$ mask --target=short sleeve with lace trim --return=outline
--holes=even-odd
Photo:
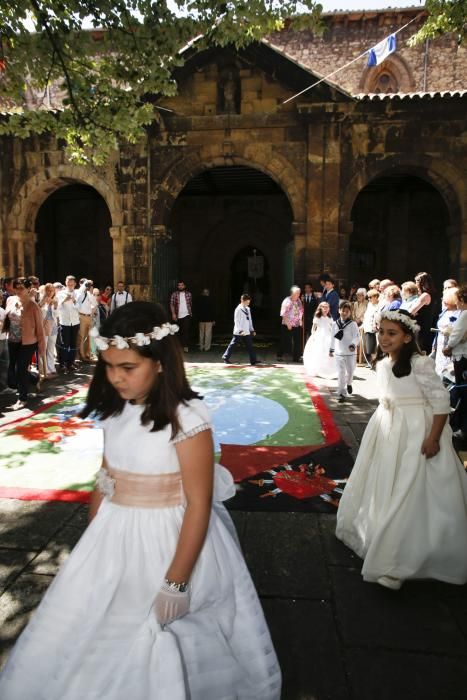
[[[178,418],[180,423],[181,429],[172,441],[175,444],[192,437],[198,433],[208,430],[212,428],[209,412],[203,401],[199,399],[194,399],[185,404],[180,404],[178,411]]]
[[[414,375],[421,390],[425,398],[432,407],[434,415],[448,414],[450,410],[449,392],[444,386],[439,376],[436,374],[433,360],[427,356],[419,356],[412,359],[412,364]]]

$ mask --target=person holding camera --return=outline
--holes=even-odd
[[[76,283],[76,278],[71,275],[67,275],[65,282],[65,287],[58,295],[59,331],[57,342],[58,356],[60,368],[70,371],[76,369],[75,364],[75,360],[77,345],[77,338],[80,325],[80,319],[78,307],[78,300],[77,293],[75,289]]]
[[[79,315],[79,328],[77,344],[79,349],[79,357],[82,362],[91,362],[91,344],[90,331],[97,309],[98,303],[93,293],[93,281],[85,279],[80,287],[77,296],[77,303]]]

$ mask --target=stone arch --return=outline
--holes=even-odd
[[[123,215],[116,190],[109,185],[105,178],[97,174],[85,166],[71,165],[60,165],[42,170],[30,177],[19,189],[15,197],[13,206],[8,217],[8,228],[23,231],[30,231],[34,229],[35,218],[40,207],[48,196],[61,187],[71,184],[84,184],[92,187],[104,198],[110,213],[113,227],[122,225]]]
[[[288,199],[292,211],[293,221],[297,222],[306,221],[306,203],[305,180],[286,158],[279,154],[273,152],[271,147],[260,148],[256,145],[250,149],[246,147],[243,156],[232,155],[226,156],[220,153],[207,160],[200,154],[183,155],[170,169],[163,178],[159,186],[153,208],[153,225],[168,227],[171,211],[174,203],[180,193],[189,181],[199,173],[209,169],[221,166],[238,165],[257,169],[267,175],[279,185]]]
[[[354,176],[343,189],[344,193],[340,215],[340,230],[346,239],[346,250],[350,248],[351,236],[354,230],[353,207],[359,195],[367,185],[376,180],[391,175],[410,176],[424,181],[433,187],[438,193],[446,209],[447,221],[446,232],[451,271],[449,274],[456,274],[455,269],[459,260],[464,222],[463,221],[463,200],[464,184],[461,174],[455,166],[439,159],[424,155],[412,157],[404,154],[381,159],[365,166],[358,172]]]
[[[392,54],[379,65],[374,67],[366,67],[362,74],[359,85],[360,92],[365,93],[391,93],[398,92],[405,93],[415,91],[415,82],[412,71],[406,60],[397,54]],[[388,77],[387,84],[387,89],[384,89],[383,77]]]
[[[110,229],[113,245],[113,261],[114,273],[117,277],[123,273],[123,214],[117,190],[109,182],[110,178],[100,174],[84,166],[60,164],[37,172],[29,177],[18,189],[14,197],[13,205],[7,217],[8,247],[8,266],[10,274],[23,273],[34,269],[34,252],[36,239],[35,228],[35,221],[40,208],[49,195],[64,186],[78,184],[91,186],[101,195],[109,210],[112,225]]]
[[[428,182],[439,191],[445,203],[449,213],[452,231],[461,234],[462,212],[461,203],[464,184],[461,173],[451,164],[429,156],[422,156],[412,157],[404,155],[398,155],[379,160],[357,172],[344,188],[344,194],[341,209],[341,230],[346,233],[351,217],[352,208],[360,191],[373,180],[391,173],[401,173],[418,177]]]

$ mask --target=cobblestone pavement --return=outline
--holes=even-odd
[[[283,700],[464,700],[467,696],[467,586],[459,587],[433,582],[408,583],[397,593],[363,582],[360,575],[361,561],[334,538],[335,516],[324,514],[236,512],[233,517],[270,626],[284,675]],[[0,640],[2,661],[86,525],[86,506],[56,502],[29,502],[4,499],[0,503]],[[318,383],[344,438],[355,452],[376,402],[374,372],[360,367],[356,374],[353,398],[346,403],[338,405],[327,383]],[[73,376],[50,381],[45,393],[51,396],[77,380]],[[218,362],[220,353],[189,354],[187,360]],[[275,361],[271,351],[264,349],[257,354],[262,361]],[[89,370],[80,372],[79,382],[90,376]]]

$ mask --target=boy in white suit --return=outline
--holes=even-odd
[[[248,351],[251,365],[257,365],[256,354],[253,345],[253,338],[255,335],[251,314],[249,307],[251,298],[248,294],[241,294],[240,303],[235,310],[234,317],[234,327],[232,340],[222,356],[224,363],[230,364],[230,357],[234,347],[240,343],[245,343]]]
[[[356,352],[360,339],[358,326],[356,322],[351,319],[352,309],[351,303],[347,301],[341,301],[339,308],[339,318],[333,322],[331,344],[329,352],[331,356],[335,356],[338,375],[338,401],[343,403],[348,395],[352,394],[352,384],[353,376],[356,366]]]

